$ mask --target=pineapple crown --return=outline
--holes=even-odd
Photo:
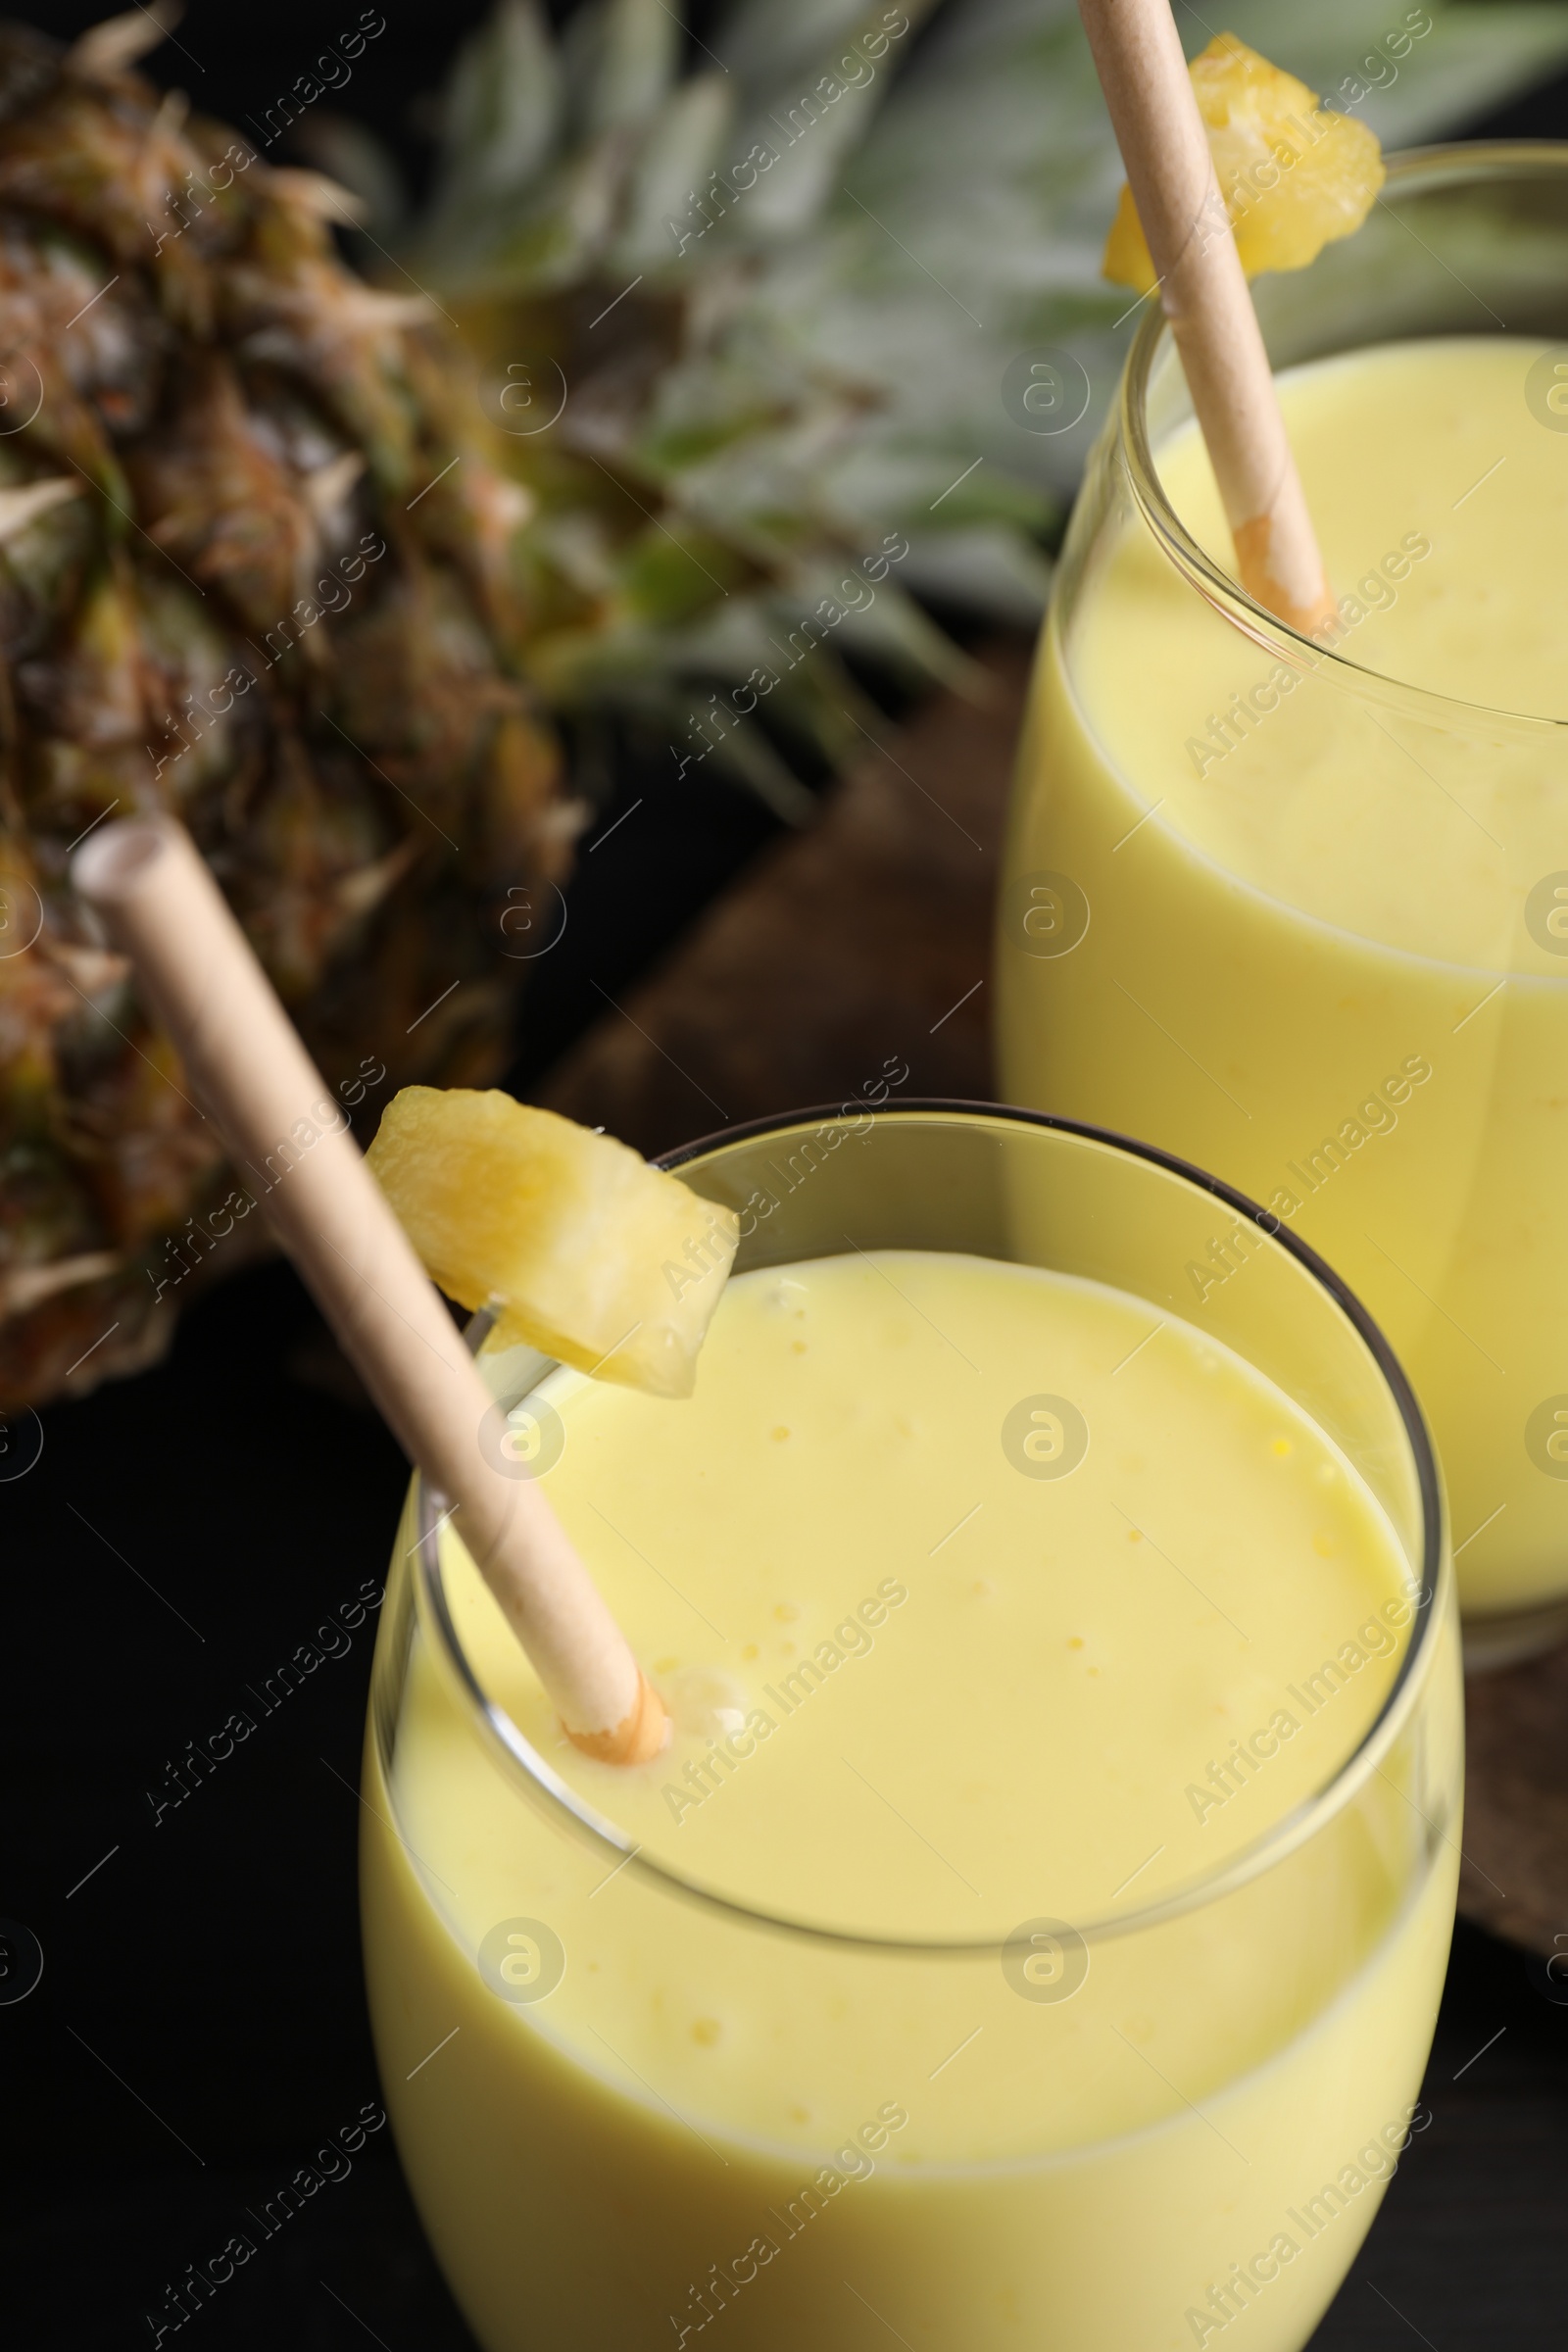
[[[729,731],[715,751],[786,813],[802,805],[772,748],[812,747],[833,765],[859,748],[876,715],[855,689],[857,669],[972,686],[975,675],[930,615],[1031,626],[1049,584],[1049,552],[1137,319],[1099,268],[1121,171],[1072,0],[731,0],[697,38],[662,0],[587,0],[556,38],[534,0],[504,0],[458,57],[443,100],[434,194],[416,217],[362,130],[313,110],[311,151],[376,205],[375,236],[456,312],[489,368],[489,413],[510,438],[514,470],[540,498],[527,563],[543,617],[532,662],[558,708],[629,708],[679,755],[705,696]],[[1234,30],[1394,140],[1428,136],[1568,56],[1568,9],[1444,4],[1422,12],[1432,28],[1395,57],[1369,54],[1385,14],[1367,0],[1239,0]],[[897,574],[799,668],[780,673],[777,651],[891,529],[908,542]],[[730,724],[757,671],[778,677],[762,721]]]

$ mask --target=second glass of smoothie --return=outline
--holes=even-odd
[[[1540,1646],[1568,1629],[1568,618],[1556,557],[1568,526],[1568,148],[1466,146],[1397,158],[1368,223],[1301,272],[1259,279],[1253,291],[1341,618],[1330,642],[1308,644],[1250,603],[1232,578],[1229,536],[1169,338],[1156,312],[1146,319],[1075,516],[1048,623],[1016,789],[998,949],[1002,1086],[1010,1099],[1125,1129],[1219,1171],[1317,1248],[1369,1302],[1409,1370],[1433,1425],[1449,1492],[1468,1653],[1481,1663]],[[1185,1270],[1188,1310],[1200,1328],[1250,1278],[1256,1239],[1220,1216]]]

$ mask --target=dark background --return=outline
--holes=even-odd
[[[285,1268],[260,1265],[195,1308],[163,1368],[45,1414],[43,1456],[24,1480],[0,1487],[6,1585],[0,1709],[5,1770],[0,1913],[31,1930],[46,1955],[43,1981],[24,2004],[0,2009],[8,2193],[1,2244],[13,2341],[27,2348],[149,2344],[165,2293],[378,2093],[361,1988],[356,1913],[359,1753],[374,1617],[184,1802],[155,1824],[150,1800],[190,1740],[205,1740],[329,1614],[380,1581],[406,1473],[393,1444],[345,1388],[312,1310]],[[1568,2006],[1553,2002],[1541,1963],[1461,1925],[1425,2094],[1432,2121],[1410,2146],[1372,2238],[1314,2341],[1314,2352],[1481,2352],[1564,2343],[1563,2222],[1568,2210]],[[472,2344],[439,2280],[383,2132],[191,2322],[211,2352],[276,2346],[459,2352]],[[772,822],[739,792],[669,789],[660,829],[583,860],[561,952],[542,964],[525,1016],[513,1086],[526,1090],[625,982],[647,967],[768,836]],[[199,0],[148,70],[231,120],[266,107],[358,7]],[[343,103],[392,143],[416,182],[426,166],[419,113],[459,36],[483,15],[475,0],[386,0],[387,30],[361,58]],[[1504,135],[1568,135],[1568,80],[1482,126]],[[103,13],[89,3],[13,12],[68,37]]]

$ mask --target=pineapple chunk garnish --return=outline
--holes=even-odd
[[[1297,270],[1313,262],[1325,244],[1359,229],[1386,177],[1377,137],[1365,124],[1321,107],[1317,94],[1229,34],[1220,34],[1191,63],[1190,74],[1244,270],[1250,278],[1265,270]],[[1148,293],[1157,280],[1129,188],[1124,185],[1102,264],[1104,277]]]
[[[643,1160],[625,1145],[500,1092],[412,1086],[391,1101],[368,1156],[370,1166],[431,1277],[448,1296],[468,1308],[498,1307],[496,1338],[503,1345],[525,1342],[584,1372],[670,1397],[693,1393],[697,1355],[738,1246],[737,1216]]]

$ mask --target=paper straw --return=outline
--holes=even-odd
[[[1168,0],[1079,0],[1081,13],[1196,413],[1231,528],[1241,582],[1257,601],[1303,635],[1320,630],[1338,617],[1283,420],[1273,378]]]
[[[456,1328],[229,909],[183,829],[169,818],[118,821],[101,828],[72,860],[73,882],[133,963],[141,992],[179,1051],[191,1089],[215,1123],[237,1169],[255,1183],[266,1214],[399,1442],[442,1500],[455,1506],[457,1528],[579,1747],[612,1762],[640,1762],[658,1751],[667,1735],[665,1712],[542,1492],[501,1450],[499,1411]]]

